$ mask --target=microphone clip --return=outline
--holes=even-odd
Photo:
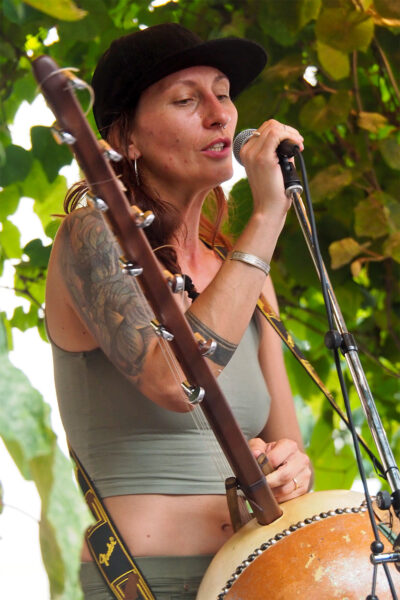
[[[295,193],[301,194],[303,192],[303,188],[295,167],[293,163],[289,161],[288,157],[282,154],[277,152],[279,158],[279,162],[281,169],[283,177],[286,196],[289,198]]]

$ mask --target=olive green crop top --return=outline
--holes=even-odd
[[[56,389],[62,421],[70,443],[94,482],[102,497],[130,494],[224,494],[224,486],[213,459],[205,436],[214,435],[198,431],[190,413],[176,413],[162,408],[147,398],[118,371],[99,348],[88,352],[66,352],[52,343]],[[253,318],[232,358],[219,377],[218,381],[246,438],[256,437],[265,425],[269,411],[270,399],[258,360],[258,330]]]

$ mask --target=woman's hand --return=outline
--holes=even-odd
[[[290,202],[285,195],[283,179],[276,150],[282,140],[288,139],[299,146],[300,150],[303,150],[303,138],[297,130],[287,125],[282,124],[272,119],[263,123],[257,131],[258,135],[253,135],[241,149],[240,156],[247,174],[253,197],[254,212],[264,213],[267,208],[270,213],[273,208],[284,217],[290,206]]]
[[[249,441],[249,445],[256,459],[261,453],[265,454],[269,462],[273,472],[267,475],[267,481],[275,497],[278,502],[283,502],[301,495],[305,493],[310,489],[312,482],[312,471],[310,459],[299,447],[295,441],[288,439],[282,439],[278,441],[268,443],[260,438],[254,438]]]

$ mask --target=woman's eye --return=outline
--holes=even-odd
[[[176,100],[174,103],[178,105],[184,106],[191,103],[193,100],[193,98],[181,98],[183,99]]]

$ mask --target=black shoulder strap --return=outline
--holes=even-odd
[[[69,447],[70,454],[75,464],[75,474],[86,501],[95,519],[95,523],[88,528],[85,537],[92,556],[104,580],[115,598],[119,600],[156,600],[145,578],[127,548],[120,534],[103,504],[99,495],[94,485],[74,451]]]

